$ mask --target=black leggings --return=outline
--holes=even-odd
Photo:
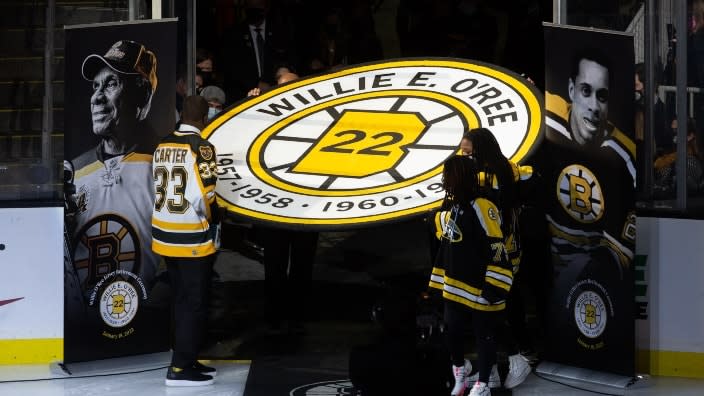
[[[447,344],[452,362],[453,366],[460,366],[464,365],[464,342],[465,328],[468,321],[472,322],[478,356],[479,381],[488,383],[492,367],[496,362],[496,342],[495,337],[496,325],[498,322],[499,314],[495,312],[478,311],[454,302],[446,301],[445,304],[444,317],[447,328]]]

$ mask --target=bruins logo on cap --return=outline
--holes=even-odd
[[[441,181],[442,163],[456,153],[464,130],[482,126],[490,128],[497,137],[506,156],[516,162],[529,155],[540,140],[543,120],[540,92],[523,78],[498,66],[445,59],[440,60],[400,60],[357,66],[330,74],[295,81],[244,102],[221,114],[204,129],[203,134],[216,148],[220,173],[217,191],[220,203],[234,213],[255,219],[306,227],[336,229],[395,219],[423,213],[438,206],[444,195]],[[243,158],[244,162],[237,163],[231,158]]]

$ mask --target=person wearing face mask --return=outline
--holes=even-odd
[[[246,97],[247,92],[253,87],[265,89],[275,84],[273,78],[275,65],[280,63],[289,57],[293,36],[287,33],[269,17],[270,0],[245,0],[244,5],[244,18],[242,22],[226,31],[221,42],[225,45],[221,50],[224,63],[224,87],[228,98],[234,102]]]
[[[224,103],[226,102],[226,98],[225,93],[222,89],[216,86],[212,85],[204,87],[201,91],[200,95],[205,98],[208,103],[208,120],[212,120],[215,116],[223,110]]]
[[[214,68],[213,54],[208,50],[200,47],[196,52],[196,72],[195,79],[196,91],[199,95],[201,91],[204,87],[216,84]]]

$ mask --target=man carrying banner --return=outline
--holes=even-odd
[[[207,318],[208,295],[218,241],[218,209],[215,199],[215,189],[217,178],[217,166],[214,146],[200,136],[200,131],[207,122],[208,104],[203,97],[195,95],[185,98],[180,128],[163,139],[154,153],[153,164],[155,195],[152,223],[152,249],[165,258],[171,282],[173,311],[175,317],[174,340],[172,361],[165,380],[166,386],[198,386],[212,384],[217,370],[200,364],[197,360]]]

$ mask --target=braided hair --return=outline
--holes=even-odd
[[[480,190],[478,174],[479,172],[476,161],[472,158],[465,156],[457,156],[453,155],[445,161],[442,176],[442,184],[446,194],[443,203],[443,209],[446,210],[455,205],[466,207],[470,205],[472,201],[480,195]]]
[[[463,138],[472,142],[472,155],[477,162],[480,171],[485,173],[485,177],[481,187],[482,194],[490,197],[494,197],[502,215],[502,230],[505,234],[514,220],[514,209],[518,207],[517,197],[518,193],[511,163],[503,154],[495,137],[489,129],[483,128],[476,128],[465,133]],[[498,185],[498,192],[493,188],[495,178]]]

